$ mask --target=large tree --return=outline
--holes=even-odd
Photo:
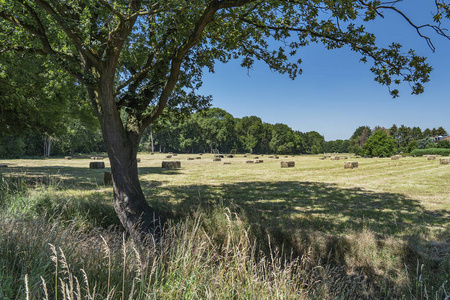
[[[185,111],[202,104],[206,99],[193,93],[201,83],[201,76],[204,69],[212,71],[215,61],[225,62],[233,58],[242,58],[242,66],[251,67],[255,60],[263,60],[273,70],[287,74],[293,79],[302,70],[288,58],[296,55],[298,49],[312,42],[320,42],[330,49],[346,46],[360,55],[363,61],[371,60],[375,80],[389,87],[393,96],[397,96],[397,90],[390,87],[404,81],[410,83],[414,94],[423,92],[423,82],[428,82],[431,67],[425,63],[425,58],[418,56],[412,51],[402,52],[401,45],[394,43],[386,48],[378,48],[374,35],[367,32],[361,23],[380,17],[388,10],[396,12],[433,46],[423,30],[427,27],[444,36],[439,21],[450,16],[448,6],[444,1],[436,0],[437,8],[433,25],[417,26],[396,7],[398,1],[330,0],[253,1],[249,0],[178,0],[162,1],[140,0],[64,0],[0,0],[0,52],[46,56],[62,69],[68,72],[87,88],[90,100],[100,123],[112,170],[114,187],[114,206],[124,227],[139,241],[160,224],[160,219],[146,201],[138,180],[136,156],[140,139],[145,129],[161,115],[166,107],[177,108]],[[280,48],[272,46],[279,41]]]

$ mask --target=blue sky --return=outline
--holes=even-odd
[[[366,24],[369,29],[377,35],[377,41],[384,46],[394,42],[399,42],[407,49],[414,48],[418,54],[429,57],[427,61],[434,67],[430,82],[425,85],[425,93],[417,96],[410,95],[410,88],[406,83],[400,86],[400,97],[395,99],[390,96],[387,87],[380,85],[373,80],[373,75],[370,71],[370,63],[364,64],[359,62],[359,55],[347,49],[327,50],[321,45],[315,44],[302,48],[298,53],[303,62],[301,66],[303,73],[293,81],[287,76],[272,72],[262,63],[256,64],[252,70],[241,68],[238,61],[232,61],[226,64],[218,63],[214,74],[204,74],[204,84],[199,93],[213,95],[213,106],[223,108],[237,118],[245,116],[256,115],[268,123],[283,123],[295,130],[304,131],[317,131],[324,136],[326,140],[348,139],[357,127],[364,125],[389,127],[393,124],[411,126],[418,126],[422,129],[442,126],[450,133],[450,41],[436,35],[432,35],[436,50],[434,54],[427,45],[404,20],[388,12],[384,20]],[[430,22],[431,18],[432,6],[424,6],[423,4],[431,5],[435,2],[431,0],[407,0],[402,7],[418,23]],[[448,21],[446,28],[450,28]]]

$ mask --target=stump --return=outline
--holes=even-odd
[[[112,176],[111,172],[104,172],[104,185],[107,186],[111,186],[113,185]]]
[[[450,158],[441,158],[440,160],[440,164],[450,164]]]
[[[282,161],[281,164],[281,168],[286,168],[293,167],[295,166],[295,162],[293,161]]]
[[[344,168],[347,169],[349,168],[350,169],[358,168],[358,162],[352,161],[346,161],[348,162],[344,162]]]
[[[162,168],[169,169],[176,169],[181,168],[181,162],[179,161],[163,161],[162,164]]]
[[[221,158],[220,157],[216,157],[212,160],[215,161],[221,161]]]
[[[64,158],[68,160],[71,160],[73,158],[70,156],[65,156]]]
[[[105,168],[105,166],[104,162],[90,162],[90,166],[89,164],[90,169],[101,169]]]

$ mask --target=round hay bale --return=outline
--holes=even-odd
[[[234,156],[230,154],[231,155],[227,155],[227,158],[233,158]]]
[[[194,160],[196,159],[192,157],[188,157],[190,158],[187,158],[187,160]]]
[[[171,155],[167,155],[166,158],[171,158],[173,156]]]
[[[325,160],[327,158],[325,157],[321,157],[320,160]]]
[[[450,158],[441,158],[440,160],[440,164],[447,165],[445,164],[450,164]]]
[[[265,161],[261,160],[256,160],[255,163],[263,163]]]
[[[104,162],[90,162],[89,168],[92,169],[101,169],[105,168],[105,166]]]
[[[268,158],[274,158],[274,156],[268,156]]]
[[[436,156],[427,156],[427,160],[435,160],[436,158]]]
[[[288,168],[293,167],[295,166],[295,162],[293,161],[281,161],[281,168]]]
[[[151,151],[150,155],[154,155],[153,151],[152,153]]]
[[[73,158],[70,156],[65,156],[64,158],[67,160],[71,160]]]
[[[213,158],[213,161],[221,161],[221,158],[217,157]]]
[[[104,185],[107,186],[111,186],[113,185],[112,176],[111,172],[104,172]]]
[[[247,155],[243,155],[243,157],[247,157]]]
[[[260,159],[258,158],[260,157],[256,156],[252,159]]]
[[[231,165],[231,162],[225,162],[222,164],[227,165]]]
[[[279,159],[279,157],[277,156],[275,156],[274,159]]]
[[[255,162],[251,160],[247,160],[249,161],[246,161],[243,163],[248,164],[252,164]]]
[[[340,157],[338,156],[334,156],[330,157],[330,160],[340,160]]]
[[[396,156],[391,156],[391,160],[399,160],[401,156],[399,155],[394,155]]]
[[[163,161],[162,164],[162,168],[167,169],[176,169],[181,168],[181,161]]]
[[[201,159],[201,157],[196,157],[196,159]]]
[[[178,155],[175,153],[171,155],[176,156]]]
[[[347,169],[351,169],[358,168],[358,162],[352,161],[346,161],[348,162],[344,162],[344,168]]]
[[[201,156],[204,154],[202,153],[197,154],[200,156]]]

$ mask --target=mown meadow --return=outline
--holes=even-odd
[[[357,169],[343,169],[344,160],[332,160],[313,155],[272,158],[259,156],[263,163],[244,163],[255,156],[237,156],[214,162],[212,154],[197,155],[179,154],[168,159],[162,153],[154,155],[139,153],[140,180],[150,205],[169,220],[162,235],[150,241],[145,247],[133,243],[123,231],[112,207],[112,187],[103,186],[103,173],[108,170],[109,162],[105,159],[106,169],[89,169],[89,157],[1,160],[0,181],[0,299],[296,299],[448,299],[450,292],[450,166],[422,157],[404,157],[398,160],[387,158],[348,158],[359,163]],[[182,169],[161,169],[163,160],[180,160]],[[280,168],[280,161],[295,161],[294,168]]]

